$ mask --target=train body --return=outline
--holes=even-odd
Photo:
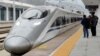
[[[44,42],[49,40],[62,33],[76,25],[80,24],[80,23],[81,18],[82,20],[83,12],[81,14],[81,10],[80,12],[71,12],[66,10],[62,8],[51,6],[34,6],[34,7],[27,10],[19,17],[10,31],[10,32],[7,37],[4,41],[4,48],[9,52],[12,54],[14,54],[19,55],[24,54],[33,48],[42,43],[44,43]]]

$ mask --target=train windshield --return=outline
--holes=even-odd
[[[30,10],[23,14],[22,17],[26,18],[27,19],[36,19],[40,18],[40,17],[42,13],[42,12],[36,9],[32,10]]]

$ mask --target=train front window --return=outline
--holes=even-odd
[[[23,14],[22,17],[26,18],[27,19],[36,19],[40,18],[40,17],[42,13],[41,11],[35,9],[33,10],[25,11],[27,12]]]

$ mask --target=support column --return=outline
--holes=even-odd
[[[21,14],[21,10],[19,10],[19,17]]]
[[[1,20],[1,7],[0,9],[0,22]]]
[[[13,0],[13,21],[16,21],[16,11],[15,4],[15,0]]]
[[[6,7],[6,21],[9,21],[9,9],[10,8]]]

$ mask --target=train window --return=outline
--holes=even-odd
[[[78,18],[77,21],[79,21],[83,18]]]
[[[77,20],[77,16],[75,19],[75,23]]]
[[[52,25],[51,27],[60,26],[61,24],[61,17],[58,17]]]
[[[56,20],[52,25],[51,27],[55,27],[56,25]]]
[[[43,18],[47,16],[48,12],[47,10],[43,12],[40,18]]]
[[[62,23],[62,17],[61,16],[57,18],[56,21],[56,26],[60,26]]]
[[[75,23],[77,21],[77,17],[76,16]]]
[[[79,18],[78,16],[77,20],[77,22]]]
[[[40,18],[41,14],[42,14],[41,11],[40,11],[36,9],[32,10],[34,9],[30,10],[23,14],[22,17],[26,18],[27,19],[36,19]]]
[[[78,18],[75,20],[78,21]]]
[[[80,18],[77,18],[77,22],[79,19]]]
[[[53,23],[51,27],[58,26],[66,24],[66,20],[65,17],[58,17],[54,23]]]
[[[60,26],[61,24],[60,20],[58,18],[56,21],[56,26]]]
[[[67,25],[69,23],[69,19],[67,19]]]
[[[73,22],[75,22],[75,16],[73,19]]]
[[[75,18],[71,19],[74,21],[72,22],[75,22]]]
[[[75,22],[75,18],[73,16],[71,19],[71,23]]]
[[[73,18],[71,18],[71,24],[73,22]]]
[[[71,18],[67,19],[69,20],[69,23],[71,23]]]
[[[66,16],[62,17],[62,23],[63,25],[66,24],[66,18],[65,17]]]

